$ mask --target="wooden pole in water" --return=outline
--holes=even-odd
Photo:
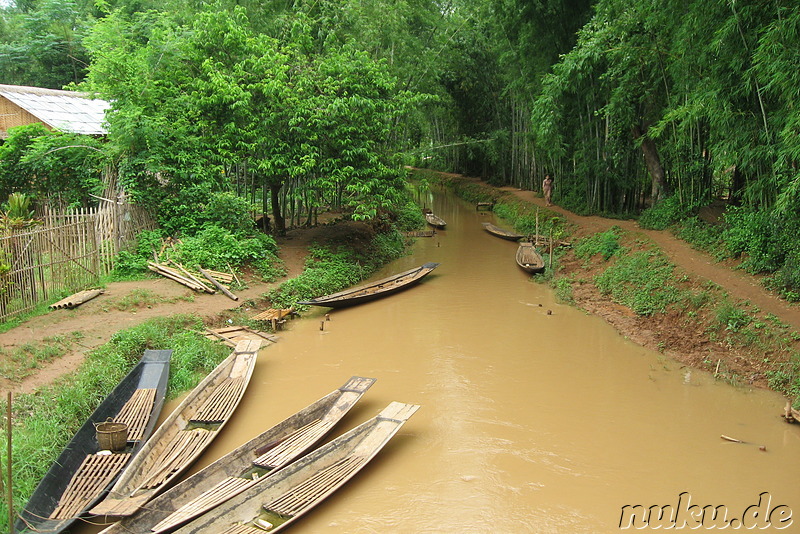
[[[14,530],[13,496],[12,489],[12,432],[12,422],[11,418],[12,414],[12,393],[9,391],[7,395],[7,411],[6,415],[7,421],[7,486],[8,517],[9,523],[9,533],[13,534]]]

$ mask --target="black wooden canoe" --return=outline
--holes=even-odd
[[[516,262],[524,271],[531,273],[539,273],[544,271],[545,265],[543,259],[531,242],[520,242],[516,255]]]
[[[341,308],[377,299],[392,294],[417,284],[440,264],[430,262],[423,265],[391,276],[365,285],[305,301],[297,302],[301,304],[337,308]]]
[[[169,364],[172,354],[172,350],[146,350],[139,362],[110,393],[78,431],[38,485],[16,523],[15,528],[17,532],[36,532],[59,533],[66,529],[94,504],[100,500],[122,470],[137,455],[152,432],[163,404],[169,373]],[[108,418],[128,425],[128,441],[125,450],[120,452],[102,451],[96,437],[96,424],[106,422]]]
[[[175,532],[175,534],[251,534],[282,531],[340,488],[374,458],[404,424],[418,410],[419,405],[391,402],[380,414],[255,484],[230,500],[200,516]],[[406,502],[397,506],[407,506]]]
[[[493,224],[487,222],[483,222],[482,224],[485,230],[489,233],[497,237],[504,239],[513,241],[517,241],[525,237],[525,236],[499,227]]]
[[[341,420],[377,379],[354,376],[342,386],[222,457],[148,503],[145,509],[106,528],[101,534],[147,534],[167,532],[217,506],[272,474],[310,450]]]
[[[87,512],[94,515],[123,517],[133,515],[149,501],[167,489],[207,448],[231,419],[249,384],[261,345],[261,340],[243,340],[238,342],[233,352],[203,379],[164,420],[144,446],[141,452],[126,468],[101,502]]]

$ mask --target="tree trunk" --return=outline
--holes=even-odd
[[[281,188],[281,184],[274,184],[270,184],[270,192],[272,208],[272,212],[274,223],[275,234],[281,236],[285,235],[286,229],[285,220],[281,210],[279,195]]]
[[[645,161],[646,166],[652,178],[651,205],[657,204],[667,193],[667,186],[664,169],[661,164],[657,149],[653,140],[645,136],[641,127],[637,125],[633,127],[633,131],[634,139],[641,139],[641,146]]]

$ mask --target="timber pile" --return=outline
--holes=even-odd
[[[78,306],[104,293],[104,290],[100,289],[95,289],[91,290],[87,290],[76,293],[49,306],[52,309],[73,308]]]
[[[148,268],[152,271],[181,284],[195,291],[214,294],[219,290],[234,300],[238,300],[238,297],[232,294],[229,290],[230,285],[234,279],[234,275],[217,271],[203,269],[198,267],[199,272],[194,272],[186,268],[182,265],[171,260],[166,263],[148,262]]]
[[[269,322],[271,325],[274,331],[279,329],[286,321],[286,317],[292,316],[295,312],[294,308],[293,307],[286,309],[275,309],[271,308],[251,317],[251,320]]]
[[[432,237],[436,234],[435,230],[431,230],[429,231],[410,231],[403,233],[407,237]]]

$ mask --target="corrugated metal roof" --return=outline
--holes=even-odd
[[[63,132],[93,135],[103,135],[108,133],[105,127],[105,111],[111,107],[107,101],[100,99],[92,99],[86,94],[77,92],[8,85],[0,85],[0,95],[6,98],[21,108],[32,114],[48,126]]]

